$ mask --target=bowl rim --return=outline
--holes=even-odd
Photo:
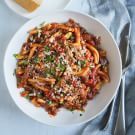
[[[24,114],[33,119],[33,120],[38,122],[44,124],[51,126],[58,127],[65,127],[74,126],[81,125],[90,121],[94,119],[101,114],[102,114],[112,101],[116,95],[118,91],[118,89],[120,85],[122,73],[122,62],[120,52],[117,44],[113,36],[106,26],[99,20],[96,18],[94,18],[94,17],[87,14],[81,12],[73,11],[65,9],[63,10],[59,10],[49,11],[49,13],[57,12],[58,13],[64,12],[79,14],[90,18],[101,24],[107,32],[108,32],[112,39],[117,49],[117,52],[119,56],[120,64],[120,72],[119,81],[118,81],[116,89],[114,93],[107,104],[100,110],[97,114],[90,118],[82,121],[82,122],[67,124],[62,125],[62,124],[57,125],[52,123],[46,123],[37,119],[36,119],[31,115],[28,114],[16,103],[14,98],[13,97],[8,84],[7,81],[5,66],[6,66],[5,60],[6,58],[8,47],[14,38],[19,32],[23,27],[29,23],[33,22],[33,20],[35,20],[39,18],[44,17],[43,15],[41,16],[36,17],[30,20],[29,20],[20,27],[15,33],[12,37],[7,46],[5,52],[3,62],[4,78],[8,91],[13,100],[16,105]]]
[[[38,17],[38,16],[43,16],[43,15],[37,15],[37,16],[28,16],[23,14],[24,13],[18,12],[19,11],[12,7],[9,3],[8,0],[4,0],[5,3],[9,9],[15,13],[15,14],[23,17],[27,19],[32,19]],[[63,9],[63,10],[66,9],[71,3],[73,0],[68,0],[67,4],[64,5],[63,8],[60,9],[61,10]],[[36,9],[35,11],[39,10],[39,8],[41,8],[41,6]],[[34,11],[33,12],[29,12],[29,14],[32,14]],[[56,10],[59,10],[59,9],[56,9]],[[42,4],[41,5],[42,5]],[[54,10],[55,11],[55,10]],[[49,11],[48,11],[49,12]]]

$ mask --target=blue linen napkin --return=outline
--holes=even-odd
[[[135,78],[135,56],[134,58],[135,50],[135,41],[134,36],[135,38],[135,0],[85,0],[73,0],[73,3],[67,8],[69,9],[84,12],[97,18],[102,21],[111,32],[113,35],[119,47],[121,39],[121,33],[125,26],[129,23],[131,24],[131,31],[130,35],[129,40],[132,50],[132,63],[130,67],[126,73],[126,94],[125,92],[126,100],[126,127],[127,135],[131,135],[135,134],[135,109],[134,105],[135,101],[135,82],[134,84]],[[117,116],[119,99],[119,92],[116,97],[115,104],[115,106],[113,110],[113,115],[110,123],[107,129],[106,130],[102,130],[106,122],[107,118],[109,115],[110,108],[106,109],[102,114],[95,119],[89,122],[84,129],[82,133],[84,135],[109,135],[113,134],[114,129]],[[98,132],[93,133],[94,130]]]

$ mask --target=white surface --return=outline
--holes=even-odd
[[[58,128],[50,126],[45,125],[35,121],[28,117],[23,113],[19,109],[15,104],[11,98],[8,91],[4,80],[3,69],[3,61],[5,50],[7,46],[9,41],[13,35],[27,20],[15,14],[5,5],[4,0],[0,0],[0,31],[1,29],[0,36],[0,66],[1,64],[0,69],[0,135],[46,135],[80,135],[81,132],[85,125],[79,126],[75,126],[64,128]]]
[[[119,85],[121,76],[121,61],[119,52],[116,44],[111,35],[101,23],[92,17],[88,16],[82,14],[69,11],[65,11],[61,12],[57,11],[48,13],[49,12],[42,17],[39,17],[32,20],[26,23],[15,35],[12,39],[8,46],[5,57],[4,62],[4,69],[5,77],[9,91],[12,97],[19,108],[29,116],[36,120],[50,125],[61,126],[73,124],[78,124],[83,123],[94,118],[105,109],[105,108],[110,102],[114,96]],[[16,78],[13,74],[14,70],[16,66],[16,61],[12,54],[14,54],[19,52],[22,45],[26,40],[28,35],[28,31],[38,25],[45,21],[46,22],[63,22],[69,20],[67,19],[71,18],[80,23],[80,25],[84,27],[90,32],[98,36],[101,36],[101,47],[107,51],[107,57],[109,61],[110,65],[110,74],[111,82],[103,86],[100,93],[93,100],[89,101],[82,116],[80,118],[80,112],[76,111],[73,113],[67,110],[61,109],[55,117],[51,117],[43,110],[45,109],[40,109],[35,107],[25,99],[20,97],[20,91],[16,86]]]
[[[16,13],[24,17],[28,18],[32,18],[37,16],[42,15],[48,11],[52,10],[61,9],[65,8],[71,1],[72,0],[43,0],[43,1],[40,7],[35,10],[36,11],[30,12],[29,12],[16,3],[14,0],[5,0],[6,3],[11,10],[12,10]]]

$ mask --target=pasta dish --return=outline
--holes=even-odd
[[[64,23],[44,23],[28,32],[28,37],[26,41],[22,46],[21,51],[17,54],[13,54],[17,60],[17,65],[15,70],[15,74],[17,79],[17,88],[23,88],[23,91],[21,92],[21,96],[26,98],[33,104],[37,107],[42,107],[51,115],[55,116],[60,108],[65,108],[72,111],[75,110],[79,110],[83,111],[89,100],[93,98],[100,90],[102,86],[110,81],[109,72],[109,63],[106,56],[106,51],[102,49],[100,44],[101,38],[87,32],[86,29],[81,26],[78,23],[71,19]]]

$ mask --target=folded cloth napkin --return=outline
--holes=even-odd
[[[126,130],[128,135],[132,135],[135,134],[135,109],[134,105],[135,101],[135,82],[134,84],[135,76],[135,56],[134,58],[135,51],[135,39],[132,37],[135,37],[135,0],[84,0],[73,0],[73,2],[68,8],[68,9],[73,10],[84,12],[97,18],[103,22],[113,35],[119,47],[121,39],[121,34],[124,28],[127,24],[129,24],[133,27],[131,27],[131,31],[129,34],[129,41],[132,49],[131,48],[132,53],[131,64],[129,68],[126,72],[126,96]],[[118,108],[119,98],[119,92],[116,96],[115,105],[113,109],[113,115],[109,125],[106,130],[102,130],[105,125],[107,118],[108,116],[109,118],[109,113],[111,106],[106,109],[102,114],[95,119],[89,122],[88,122],[86,126],[82,132],[83,135],[112,135],[114,130],[115,125],[118,112]],[[127,36],[128,36],[128,35],[124,35]]]

